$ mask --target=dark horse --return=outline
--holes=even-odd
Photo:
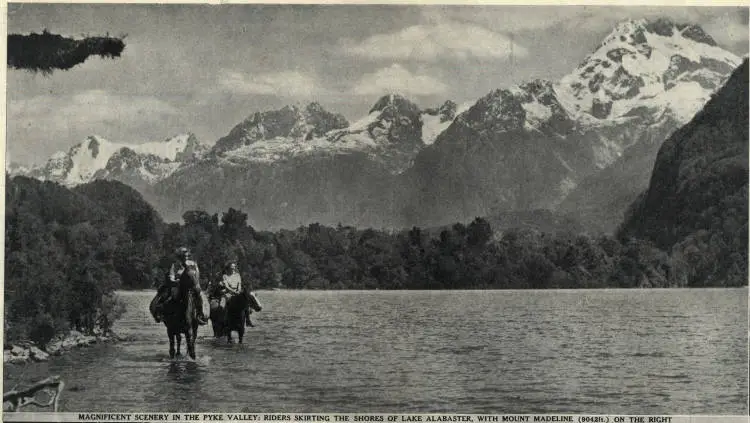
[[[215,337],[227,336],[227,342],[232,343],[232,331],[236,331],[238,335],[238,342],[242,344],[245,330],[245,310],[249,305],[251,309],[260,312],[262,308],[256,297],[252,293],[244,288],[240,293],[229,298],[226,302],[225,308],[220,308],[218,300],[211,301],[211,319]]]
[[[171,287],[170,298],[163,306],[163,320],[166,327],[169,338],[170,346],[169,351],[171,359],[180,354],[182,333],[185,335],[186,343],[188,350],[188,355],[195,360],[195,343],[197,336],[197,329],[199,324],[197,311],[193,296],[194,278],[198,276],[194,271],[186,270],[181,276],[176,286]]]

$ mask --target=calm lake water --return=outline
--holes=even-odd
[[[540,413],[709,414],[748,414],[748,289],[739,289],[520,291],[360,291],[354,292],[258,291],[264,310],[252,316],[257,327],[248,329],[244,345],[232,345],[213,339],[207,326],[200,327],[196,360],[169,361],[165,327],[152,321],[146,309],[153,292],[122,292],[129,309],[115,330],[131,339],[120,343],[81,349],[45,363],[22,366],[5,365],[5,387],[29,382],[59,373],[67,384],[60,403],[63,411],[383,412]]]

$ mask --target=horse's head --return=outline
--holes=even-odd
[[[256,296],[251,292],[247,291],[246,296],[249,302],[249,306],[255,311],[260,312],[262,309],[262,307]]]
[[[181,275],[179,280],[178,285],[182,294],[185,295],[197,285],[199,285],[198,278],[198,274],[195,270],[191,269],[186,269]]]

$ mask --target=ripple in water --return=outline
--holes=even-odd
[[[152,321],[147,309],[152,292],[123,292],[129,310],[115,328],[129,340],[120,343],[85,349],[27,368],[5,366],[5,385],[40,379],[51,373],[60,374],[68,385],[60,406],[67,411],[375,412],[548,413],[693,414],[747,414],[748,386],[747,357],[747,288],[716,290],[638,290],[555,291],[361,292],[259,292],[265,310],[253,315],[256,327],[247,329],[245,344],[227,344],[224,339],[213,339],[207,326],[201,327],[196,345],[197,359],[169,359],[165,327]]]

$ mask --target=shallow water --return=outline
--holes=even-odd
[[[264,310],[252,316],[257,327],[248,328],[245,345],[229,345],[212,337],[207,326],[201,327],[197,344],[198,360],[169,360],[165,326],[154,323],[147,311],[152,292],[121,292],[129,310],[118,323],[115,331],[131,340],[115,344],[81,349],[44,363],[25,366],[5,365],[5,387],[33,381],[51,373],[62,375],[67,387],[60,401],[63,411],[386,412],[691,414],[748,414],[748,288],[736,289],[516,291],[258,291]]]

